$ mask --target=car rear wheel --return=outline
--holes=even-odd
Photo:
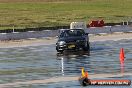
[[[90,46],[88,42],[87,41],[87,46],[84,47],[84,51],[89,51],[90,50]]]

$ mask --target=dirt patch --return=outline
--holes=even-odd
[[[48,45],[55,44],[57,40],[56,38],[44,38],[42,39],[27,39],[17,40],[13,40],[7,41],[9,40],[1,41],[0,42],[0,48],[7,48],[20,47],[34,46],[44,45]]]

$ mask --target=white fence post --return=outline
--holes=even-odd
[[[13,34],[14,32],[14,24],[13,26]]]

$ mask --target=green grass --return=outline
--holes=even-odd
[[[91,20],[95,20],[104,19],[105,22],[115,22],[113,23],[120,22],[130,20],[131,20],[132,14],[132,0],[87,0],[80,2],[82,1],[65,1],[65,0],[61,2],[16,2],[4,3],[0,3],[0,29],[3,29],[12,28],[13,24],[16,28],[38,27],[53,26],[57,26],[68,25],[73,21],[84,21],[87,23],[91,21]]]

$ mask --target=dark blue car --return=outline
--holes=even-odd
[[[65,29],[67,30],[62,30],[59,35],[58,38],[58,40],[56,44],[56,48],[57,52],[60,52],[61,53],[66,50],[73,50],[77,51],[80,50],[89,51],[90,49],[89,42],[88,33],[84,33],[86,32],[82,29]]]

